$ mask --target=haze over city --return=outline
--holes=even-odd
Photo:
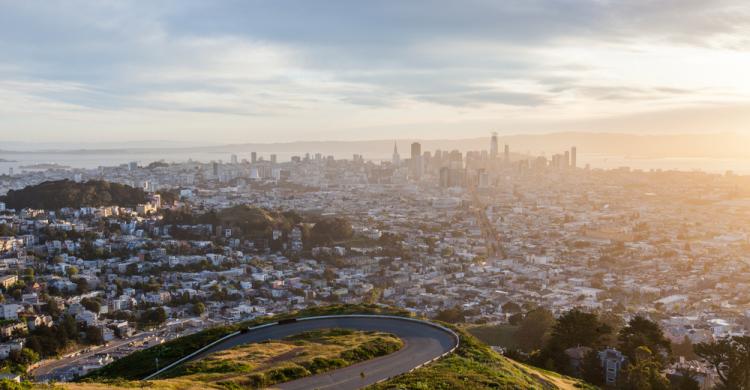
[[[747,1],[649,0],[381,0],[110,0],[0,0],[0,390],[202,389],[451,390],[750,390],[750,62],[750,5]]]

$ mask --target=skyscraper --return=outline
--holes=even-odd
[[[400,156],[398,152],[397,145],[397,144],[394,140],[394,146],[392,158],[392,163],[395,167],[396,166],[400,165]]]
[[[257,153],[255,152],[251,152],[251,163],[256,163],[257,161]]]
[[[490,152],[490,159],[495,160],[498,156],[499,149],[498,148],[498,143],[497,132],[493,132],[492,135],[491,139]]]
[[[577,148],[574,146],[572,146],[570,152],[570,164],[571,168],[577,168]]]
[[[439,171],[439,184],[441,188],[448,188],[450,184],[450,169],[447,167],[441,167]]]
[[[271,162],[272,164],[276,164],[277,162],[277,155],[275,154],[271,154],[270,156]]]
[[[238,158],[236,154],[232,154],[230,160],[232,165],[233,164],[238,164]]]
[[[411,154],[412,176],[416,179],[420,179],[422,175],[422,163],[421,144],[417,142],[411,143]]]
[[[507,165],[510,161],[510,153],[509,146],[510,145],[506,144],[504,146],[504,161]]]

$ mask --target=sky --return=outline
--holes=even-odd
[[[483,136],[494,130],[503,134],[578,131],[657,133],[710,132],[750,133],[750,2],[745,0],[579,1],[490,0],[268,1],[239,0],[111,1],[0,0],[0,137],[6,141],[68,143],[155,141],[194,144],[409,138],[441,139]]]

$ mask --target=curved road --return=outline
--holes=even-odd
[[[240,345],[276,339],[280,339],[307,331],[329,328],[342,328],[366,331],[380,331],[394,334],[404,341],[404,347],[397,352],[326,373],[308,377],[285,383],[274,385],[274,388],[289,390],[328,389],[354,390],[402,374],[433,360],[454,349],[458,344],[457,336],[449,330],[423,321],[394,317],[364,316],[355,315],[351,316],[335,316],[300,319],[296,322],[275,325],[251,330],[222,341],[186,361],[199,359],[211,353],[231,348]]]

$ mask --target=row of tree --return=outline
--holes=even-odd
[[[614,347],[628,358],[628,364],[619,377],[619,387],[625,389],[668,389],[672,387],[688,389],[696,388],[697,383],[685,374],[684,384],[671,384],[661,372],[672,359],[671,343],[665,336],[657,323],[641,316],[634,317],[625,325],[619,317],[588,312],[573,308],[556,319],[548,309],[535,308],[522,315],[518,307],[518,314],[515,319],[519,327],[515,333],[515,339],[520,349],[526,353],[515,351],[508,352],[515,358],[524,359],[529,363],[550,370],[581,377],[591,384],[603,385],[605,380],[599,352],[608,347]],[[581,361],[575,362],[568,353],[572,348],[580,352],[586,351]],[[507,307],[512,311],[514,307]]]

